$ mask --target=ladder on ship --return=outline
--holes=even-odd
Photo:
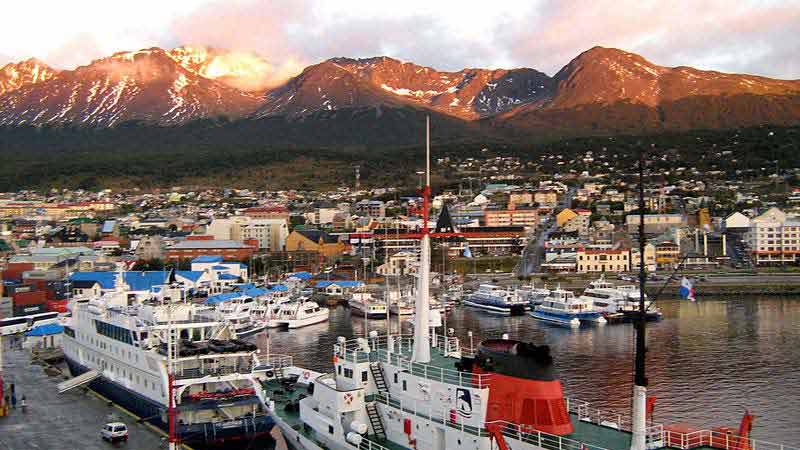
[[[380,392],[387,392],[388,390],[385,379],[384,374],[379,362],[370,364],[370,370],[377,389]]]
[[[365,407],[374,435],[378,440],[382,441],[386,441],[386,435],[381,418],[377,410],[376,404],[373,402],[369,403],[365,403]]]

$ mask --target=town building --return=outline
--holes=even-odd
[[[767,266],[797,264],[800,253],[800,217],[791,217],[781,210],[773,207],[762,214],[752,219],[747,237],[754,265]]]
[[[490,227],[520,226],[529,227],[536,227],[538,223],[539,218],[537,209],[533,208],[521,208],[517,209],[500,210],[490,209],[485,209],[484,214],[485,226]]]
[[[672,241],[662,241],[655,244],[655,248],[656,264],[659,269],[673,269],[680,261],[680,246]]]
[[[301,230],[295,229],[289,235],[286,241],[286,249],[288,252],[301,251],[314,251],[327,258],[334,257],[344,254],[348,250],[348,246],[345,242],[340,242],[338,238],[327,233],[321,230]]]
[[[223,240],[227,239],[242,242],[251,240],[257,242],[259,250],[276,251],[281,251],[285,249],[286,241],[288,234],[288,222],[286,218],[277,217],[271,218],[253,218],[249,216],[233,216],[228,218],[214,219],[208,226],[206,232],[215,239]]]
[[[230,240],[220,240],[214,239],[210,236],[202,236],[200,239],[196,238],[189,238],[183,241],[177,243],[167,249],[167,259],[172,260],[176,260],[193,259],[199,256],[208,255],[220,256],[226,260],[236,260],[240,261],[247,260],[254,254],[257,248],[257,243],[246,243]]]
[[[650,234],[660,234],[677,227],[681,227],[686,225],[686,218],[681,214],[645,214],[644,219],[644,223],[645,233]],[[639,225],[639,215],[635,213],[626,216],[626,224],[629,233],[637,233]]]
[[[576,260],[578,273],[606,272],[626,272],[631,270],[630,261],[630,250],[626,248],[581,248],[577,250]]]
[[[385,217],[385,206],[384,202],[376,200],[365,200],[358,201],[355,205],[355,214],[362,217],[383,218]]]

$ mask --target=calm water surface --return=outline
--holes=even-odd
[[[745,409],[750,409],[756,418],[753,434],[757,439],[800,446],[800,298],[760,297],[749,296],[732,299],[701,299],[696,304],[678,300],[661,302],[664,321],[648,324],[648,359],[649,395],[656,395],[655,420],[664,423],[685,422],[698,426],[737,426]],[[632,325],[627,324],[609,325],[571,330],[546,324],[527,316],[509,318],[495,317],[464,307],[457,307],[447,318],[447,326],[453,328],[464,343],[469,343],[467,332],[471,330],[476,344],[483,338],[495,338],[506,332],[513,338],[551,346],[556,366],[568,396],[588,401],[595,407],[624,413],[630,410],[634,340]],[[330,322],[291,331],[269,331],[272,352],[292,354],[296,364],[320,371],[329,371],[332,364],[332,348],[337,336],[363,335],[365,323],[361,318],[351,317],[348,309],[341,306],[332,310]],[[386,321],[368,322],[369,328],[385,331]],[[263,348],[266,340],[262,335],[258,342]],[[392,321],[393,333],[398,325],[395,317]]]

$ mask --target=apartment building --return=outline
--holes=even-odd
[[[777,208],[771,208],[764,213],[752,219],[747,237],[754,265],[762,266],[796,264],[798,263],[800,252],[800,218],[787,216],[785,212]]]

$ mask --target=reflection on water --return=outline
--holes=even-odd
[[[800,298],[749,297],[735,299],[703,299],[695,303],[680,301],[660,302],[665,317],[662,322],[648,324],[648,358],[649,394],[656,396],[655,419],[661,423],[684,422],[699,426],[737,426],[746,407],[757,416],[753,432],[756,438],[793,445],[800,444]],[[632,327],[626,324],[583,328],[572,330],[543,323],[527,316],[509,318],[495,317],[464,307],[457,307],[447,318],[447,326],[455,329],[463,343],[469,343],[467,332],[472,330],[476,344],[482,338],[494,338],[506,333],[512,338],[550,345],[567,395],[592,402],[595,407],[624,412],[630,408],[634,343]],[[296,364],[322,371],[330,371],[332,347],[337,336],[364,335],[365,326],[385,333],[387,322],[372,320],[366,324],[362,318],[351,317],[347,308],[341,306],[332,310],[330,322],[290,331],[269,330],[272,352],[293,354]],[[394,333],[400,324],[392,317],[391,324]],[[258,340],[263,349],[266,340],[263,336]]]

